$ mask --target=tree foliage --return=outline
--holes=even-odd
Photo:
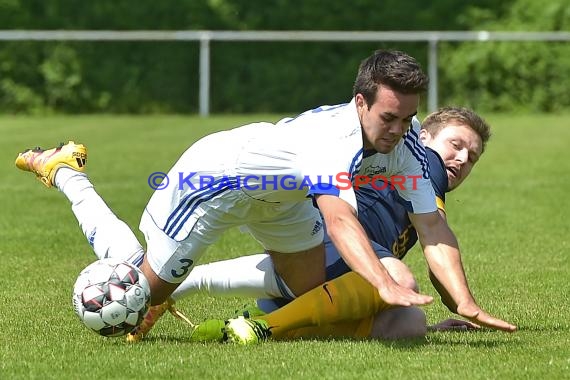
[[[445,89],[441,94],[444,103],[454,103],[473,107],[480,110],[511,111],[515,110],[544,111],[556,111],[570,107],[570,44],[566,42],[496,42],[476,43],[461,43],[455,46],[449,44],[441,49],[441,70],[443,74],[440,88]],[[473,12],[470,18],[464,16],[464,20],[470,20],[470,27],[485,30],[542,31],[570,31],[570,4],[565,0],[551,0],[547,2],[538,2],[534,0],[518,0],[511,7],[505,17],[497,18],[486,12]]]
[[[401,0],[353,0],[349,5],[343,0],[306,0],[301,3],[282,0],[168,0],[160,2],[147,0],[100,0],[96,1],[62,0],[0,0],[0,23],[2,29],[135,30],[452,30],[470,29],[509,30],[568,30],[569,6],[562,0],[552,0],[546,5],[530,0],[475,0],[460,2],[453,0],[407,0],[404,7]],[[187,42],[0,42],[0,111],[13,113],[64,112],[133,112],[197,112],[199,43]],[[294,112],[320,104],[341,102],[350,99],[353,80],[360,60],[378,48],[398,48],[416,57],[425,65],[427,50],[426,43],[399,43],[231,42],[213,42],[211,48],[211,107],[213,112]],[[569,55],[566,44],[468,43],[441,45],[442,100],[492,109],[506,109],[527,106],[543,110],[557,109],[568,106]]]

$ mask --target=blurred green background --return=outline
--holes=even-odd
[[[160,1],[101,0],[88,2],[76,0],[0,0],[0,29],[45,30],[305,30],[371,31],[412,30],[570,31],[570,3],[566,0],[551,0],[544,2],[533,0],[471,0],[460,2],[453,0],[383,0],[326,1],[310,0],[299,2],[280,0],[197,0]],[[60,42],[0,41],[0,112],[9,114],[84,113],[194,113],[198,111],[199,42]],[[297,112],[323,104],[334,104],[350,100],[352,84],[359,62],[377,48],[397,48],[415,56],[427,69],[427,43],[321,42],[215,42],[211,44],[211,113]],[[449,42],[439,44],[439,104],[458,104],[475,108],[479,111],[552,112],[570,108],[570,44],[565,42]]]

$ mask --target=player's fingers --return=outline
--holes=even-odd
[[[420,295],[419,300],[419,304],[424,305],[431,304],[433,301],[433,297],[425,295]]]
[[[480,329],[481,327],[481,326],[477,324],[472,322],[466,322],[468,321],[464,322],[467,324],[469,329],[472,330]]]
[[[513,332],[517,330],[516,326],[513,325],[504,321],[498,320],[499,321],[494,321],[494,325],[499,329],[503,331],[509,332]]]
[[[510,332],[516,331],[517,327],[516,326],[504,321],[497,318],[493,317],[480,309],[472,310],[462,310],[461,315],[466,318],[473,322],[483,326],[503,331]]]
[[[477,330],[481,328],[482,327],[474,323],[467,321],[460,321],[462,322],[461,326],[466,330],[470,331],[475,330]]]
[[[425,305],[429,304],[433,301],[433,297],[430,296],[417,293],[410,289],[407,290],[409,290],[410,302],[411,302],[415,305]]]
[[[486,326],[492,328],[508,332],[512,332],[516,330],[516,326],[513,325],[507,322],[494,317],[490,316],[485,313],[480,313],[476,321],[481,324]]]
[[[381,298],[387,303],[392,305],[405,306],[405,307],[415,305],[419,306],[428,304],[433,302],[433,297],[425,295],[419,294],[410,289],[401,287],[397,287],[391,291],[381,291],[380,294]]]
[[[446,321],[452,326],[463,326],[468,328],[469,329],[473,329],[481,327],[479,326],[474,323],[467,321],[455,319],[450,319]]]
[[[387,304],[397,306],[405,306],[403,307],[411,306],[412,304],[406,297],[396,292],[393,292],[386,289],[382,290],[379,290],[380,298],[386,302]]]

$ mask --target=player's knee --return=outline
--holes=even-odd
[[[298,296],[322,284],[326,281],[324,245],[322,244],[306,251],[290,254],[279,253],[274,251],[268,251],[272,259],[275,271],[282,279],[294,295]]]
[[[406,280],[402,285],[402,286],[407,288],[412,289],[417,292],[419,292],[419,286],[416,281],[415,278],[411,277],[411,278]]]
[[[410,269],[401,261],[392,257],[388,257],[380,260],[387,269],[393,279],[401,286],[406,288],[415,290],[417,292],[419,291],[419,287]]]
[[[325,272],[321,273],[317,271],[312,271],[307,275],[298,275],[298,273],[292,272],[288,272],[281,274],[279,274],[285,284],[294,296],[299,296],[317,287],[322,284],[326,281],[326,277]]]
[[[411,289],[417,292],[419,292],[419,287],[414,277],[411,273],[403,273],[405,274],[401,274],[398,276],[394,276],[394,280],[401,286],[406,288]]]
[[[375,318],[371,335],[372,338],[390,340],[417,338],[424,337],[427,331],[425,314],[423,310],[417,307],[398,307],[378,313]]]

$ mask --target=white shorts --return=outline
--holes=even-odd
[[[218,240],[224,231],[234,226],[246,226],[249,231],[265,249],[285,253],[293,253],[307,250],[316,246],[323,241],[323,224],[320,214],[309,199],[297,201],[274,203],[252,198],[240,189],[206,189],[196,186],[196,190],[186,186],[182,192],[177,185],[171,183],[167,188],[155,191],[143,214],[139,229],[144,233],[147,244],[147,257],[153,271],[162,279],[171,283],[181,283],[207,248]],[[191,181],[199,181],[199,174],[204,173],[211,177],[222,178],[227,176],[228,159],[237,148],[233,146],[219,147],[220,139],[215,139],[216,135],[210,135],[193,146],[181,157],[168,174],[171,182],[179,178],[179,173],[199,173],[193,177]],[[218,144],[213,154],[213,142]],[[218,149],[225,153],[221,158]]]

